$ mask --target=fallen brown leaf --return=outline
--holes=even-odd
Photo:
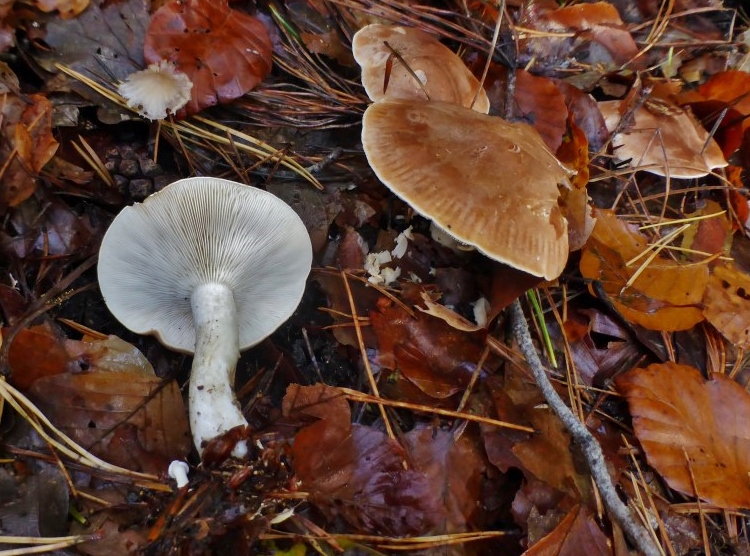
[[[651,466],[659,472],[670,487],[689,496],[695,496],[723,508],[750,508],[750,440],[747,429],[750,418],[750,396],[739,384],[722,374],[714,373],[706,381],[696,368],[669,362],[636,369],[617,377],[616,384],[628,401],[636,435],[644,450]]]

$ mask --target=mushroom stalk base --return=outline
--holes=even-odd
[[[196,332],[195,350],[189,386],[189,421],[195,447],[201,454],[205,443],[235,427],[248,424],[242,413],[238,402],[234,394],[233,387],[236,365],[239,358],[239,330],[235,304],[231,289],[222,284],[208,283],[197,287],[191,297],[191,302]],[[246,441],[240,441],[235,448],[232,454],[240,458],[247,453]]]

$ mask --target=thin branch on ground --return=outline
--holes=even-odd
[[[516,299],[511,308],[513,333],[537,383],[547,403],[561,420],[573,439],[581,448],[593,479],[612,520],[619,525],[641,554],[648,556],[661,556],[661,551],[649,532],[630,511],[620,499],[608,472],[602,450],[598,442],[588,430],[574,415],[554,389],[534,346],[520,302]]]

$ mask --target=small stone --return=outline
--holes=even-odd
[[[144,178],[142,179],[135,179],[130,181],[129,186],[129,192],[131,197],[135,200],[142,200],[149,196],[154,191],[152,180]]]
[[[120,162],[119,167],[119,172],[125,176],[132,177],[138,175],[139,171],[139,166],[137,161],[133,159],[125,159]]]
[[[119,174],[113,174],[115,185],[119,192],[125,194],[128,190],[129,179]]]
[[[148,177],[154,177],[162,172],[161,166],[150,158],[140,158],[139,161],[140,170],[142,175]]]
[[[124,159],[136,159],[136,154],[132,146],[128,145],[123,145],[119,147],[120,156]]]

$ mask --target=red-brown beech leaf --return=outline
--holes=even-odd
[[[310,501],[330,519],[342,518],[358,531],[395,536],[422,534],[429,530],[441,519],[443,512],[436,492],[423,473],[402,468],[405,457],[403,449],[383,433],[369,427],[350,423],[350,410],[335,402],[334,409],[316,412],[326,417],[298,431],[292,449],[294,468]],[[287,391],[284,404],[285,415],[303,405],[296,402],[308,400],[336,399],[338,390],[330,387],[291,385]],[[316,411],[305,411],[309,416]]]
[[[261,21],[243,12],[230,9],[227,0],[174,0],[159,8],[153,15],[145,37],[144,56],[147,63],[151,64],[168,59],[193,82],[190,100],[183,110],[188,114],[193,114],[218,103],[225,103],[241,96],[258,85],[271,70],[272,58],[272,46],[267,30]]]
[[[483,499],[483,478],[486,472],[487,461],[481,446],[472,435],[463,434],[457,440],[452,432],[423,426],[410,431],[405,438],[405,446],[416,469],[425,473],[433,490],[438,492],[446,509],[446,519],[436,532],[443,533],[455,533],[481,529],[483,525],[483,516],[485,505],[481,503]]]
[[[484,332],[468,333],[457,330],[444,321],[419,312],[413,318],[400,306],[379,303],[377,311],[371,311],[370,316],[373,330],[377,336],[378,352],[378,363],[385,368],[399,371],[428,396],[439,399],[445,399],[462,390],[468,383],[483,350]]]
[[[612,549],[607,537],[598,526],[591,512],[584,506],[575,506],[555,529],[526,551],[523,556],[608,556],[612,554]]]
[[[710,380],[705,380],[696,368],[669,362],[636,369],[622,375],[616,379],[617,386],[627,399],[632,417],[635,433],[645,452],[650,465],[660,473],[670,487],[684,494],[700,498],[722,508],[750,508],[750,438],[747,431],[750,420],[750,396],[740,385],[722,374],[713,373]],[[695,487],[691,479],[690,469],[694,475]]]

